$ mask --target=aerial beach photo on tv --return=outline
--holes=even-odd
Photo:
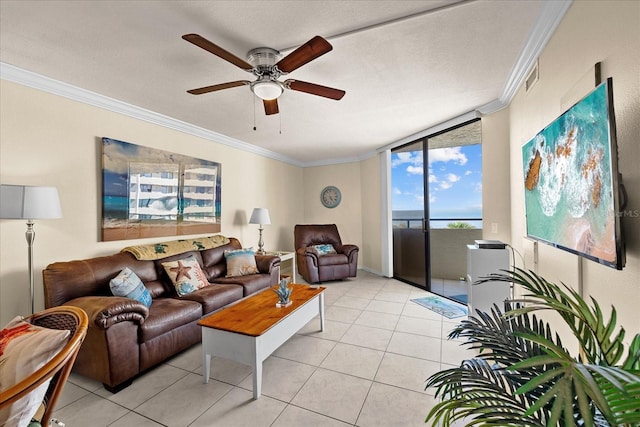
[[[624,264],[622,238],[620,234],[617,157],[614,116],[612,102],[612,80],[608,79],[522,146],[525,192],[525,201],[527,236],[544,242],[614,268],[621,269]]]

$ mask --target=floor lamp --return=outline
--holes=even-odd
[[[270,224],[270,218],[268,209],[264,208],[254,208],[248,224],[259,224],[259,231],[258,254],[265,254],[264,247],[263,249],[264,244],[262,235],[263,231],[263,224]]]
[[[62,214],[58,194],[56,187],[38,186],[8,185],[0,185],[0,219],[20,219],[27,220],[27,230],[25,235],[28,246],[28,264],[31,304],[31,309],[32,315],[35,311],[34,290],[33,261],[33,244],[35,237],[35,231],[33,227],[35,219],[46,219],[61,218]]]

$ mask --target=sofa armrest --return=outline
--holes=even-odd
[[[143,323],[148,316],[149,312],[148,308],[143,304],[135,300],[129,298],[113,296],[88,296],[74,299],[66,302],[65,305],[70,305],[78,307],[82,309],[87,313],[89,319],[89,323],[105,330],[111,326],[120,322],[131,321],[139,325]]]
[[[341,246],[339,251],[338,252],[343,254],[347,256],[347,257],[351,257],[351,254],[359,251],[359,249],[357,245],[349,244],[345,244]]]
[[[255,257],[257,267],[260,273],[266,274],[270,274],[273,270],[275,268],[280,266],[281,261],[279,257],[270,255],[262,255],[256,254]]]

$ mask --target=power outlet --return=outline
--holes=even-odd
[[[496,234],[498,233],[498,223],[493,222],[495,223],[491,223],[491,233]]]

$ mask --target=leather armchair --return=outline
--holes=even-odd
[[[296,262],[299,274],[309,283],[315,283],[334,280],[339,280],[349,277],[356,277],[357,271],[357,262],[359,250],[358,246],[351,244],[342,244],[336,224],[312,225],[298,225],[294,227],[294,240],[296,252]],[[314,246],[331,244],[337,253],[334,254],[321,254]]]

